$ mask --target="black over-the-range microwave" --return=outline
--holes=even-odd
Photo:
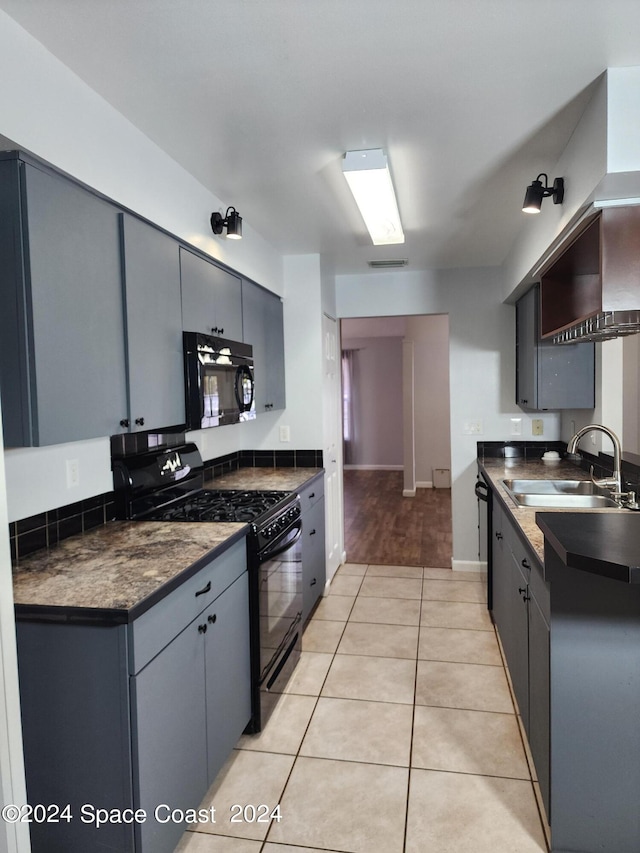
[[[184,355],[186,424],[188,429],[201,429],[252,420],[256,415],[255,407],[253,353],[251,345],[222,338],[194,332],[183,332]]]

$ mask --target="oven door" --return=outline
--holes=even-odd
[[[247,731],[256,732],[263,728],[276,702],[278,695],[282,693],[297,664],[301,651],[302,623],[302,521],[298,518],[285,532],[254,557],[253,561],[254,590],[252,622],[253,692],[253,718]]]

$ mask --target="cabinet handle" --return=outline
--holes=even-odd
[[[502,533],[501,533],[498,531],[495,532],[496,539],[501,540],[503,537]]]
[[[212,614],[208,616],[208,620],[207,620],[210,624],[214,624],[217,620],[217,614]]]
[[[202,589],[195,593],[195,597],[208,593],[211,589],[211,581],[209,581],[206,586]]]
[[[202,624],[198,626],[198,632],[202,634],[206,633],[207,629],[207,625],[206,624]]]
[[[523,398],[522,403],[526,405],[528,404],[528,400],[524,399]]]
[[[144,417],[140,417],[135,419],[135,424],[141,426],[145,425],[144,424]]]
[[[519,593],[521,596],[524,602],[528,601],[530,598],[527,587],[523,587],[525,588],[519,588]]]
[[[316,530],[314,529],[312,529],[309,533],[310,536],[316,535]]]
[[[312,586],[316,585],[317,581],[316,577],[315,579],[314,577],[310,583],[310,586]]]
[[[215,334],[223,335],[224,333],[224,329],[222,328],[214,327],[210,329],[212,333]]]
[[[526,558],[523,558],[521,562],[521,564],[524,568],[528,569],[532,568],[531,567]]]
[[[120,426],[125,428],[129,427],[130,423],[129,419],[121,419],[119,423],[120,423]]]
[[[314,498],[315,496],[315,492],[308,494],[308,497],[310,500]]]

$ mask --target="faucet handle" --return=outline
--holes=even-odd
[[[606,478],[598,479],[594,478],[594,467],[592,464],[590,467],[590,477],[593,484],[600,488],[609,489],[615,489],[618,484],[616,478]]]

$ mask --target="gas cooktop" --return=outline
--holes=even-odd
[[[205,490],[185,498],[179,503],[153,511],[145,515],[146,520],[181,521],[253,522],[288,497],[288,493],[279,491]]]

